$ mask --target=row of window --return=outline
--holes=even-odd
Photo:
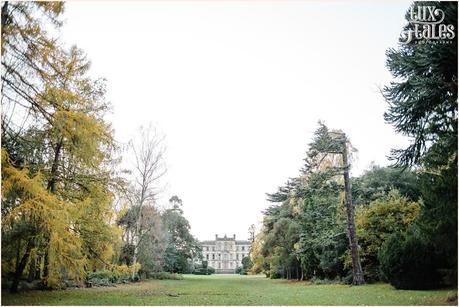
[[[217,254],[211,254],[212,257],[211,258],[212,260],[216,260],[216,255]],[[249,254],[241,254],[241,260],[245,257],[249,256],[247,255]],[[235,259],[231,259],[231,255],[229,255],[230,257],[230,259],[227,259],[227,255],[223,255],[226,257],[224,257],[225,259],[223,260],[233,260]],[[206,254],[206,259],[209,260],[210,260],[210,254]],[[218,254],[218,258],[217,260],[221,260],[221,254]],[[236,254],[236,260],[239,260],[239,254]]]
[[[226,267],[221,264],[223,263],[219,262],[210,262],[209,265],[210,266],[217,269],[234,269],[239,265],[237,265],[234,263],[228,263]]]
[[[210,250],[214,251],[216,250],[215,246],[209,247],[205,247],[207,246],[203,247],[203,251],[212,251]],[[235,250],[240,251],[238,250],[245,251],[246,249],[246,247],[244,246],[239,246],[235,248],[237,249]],[[247,249],[248,251],[248,246]]]

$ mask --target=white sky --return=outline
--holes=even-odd
[[[377,89],[391,81],[391,76],[385,66],[385,50],[396,45],[410,1],[380,3],[324,1],[219,1],[126,2],[67,2],[64,17],[66,21],[61,33],[65,43],[74,44],[85,50],[92,62],[91,75],[107,78],[107,98],[113,105],[112,121],[117,141],[126,142],[141,124],[152,122],[166,135],[167,145],[166,161],[168,165],[167,186],[159,201],[164,205],[171,196],[176,194],[183,199],[185,215],[190,222],[193,234],[200,239],[211,239],[217,234],[236,234],[239,239],[246,239],[248,226],[254,222],[258,226],[262,219],[262,212],[269,204],[264,193],[273,192],[289,178],[297,175],[318,120],[322,119],[331,128],[344,129],[359,152],[352,174],[359,174],[373,162],[382,165],[389,164],[386,157],[391,148],[402,146],[407,142],[402,136],[394,134],[392,127],[384,123],[383,114],[387,106]]]

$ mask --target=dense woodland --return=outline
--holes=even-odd
[[[111,106],[105,99],[105,80],[89,78],[90,63],[83,51],[75,46],[67,48],[49,32],[59,31],[65,6],[63,2],[8,2],[2,2],[1,29],[2,82],[1,157],[2,195],[2,287],[15,291],[31,288],[54,289],[76,286],[135,281],[142,278],[172,278],[161,272],[186,273],[196,269],[192,261],[200,258],[200,248],[182,211],[182,199],[173,195],[168,207],[160,210],[156,202],[161,189],[161,178],[166,171],[164,160],[164,137],[151,126],[140,127],[136,137],[127,144],[116,142],[111,124],[104,119]],[[358,177],[351,178],[352,158],[356,151],[345,132],[329,128],[321,121],[309,145],[304,165],[299,174],[267,197],[273,204],[265,211],[262,229],[258,234],[251,228],[252,246],[250,259],[246,258],[239,272],[264,273],[269,277],[321,281],[330,280],[358,284],[386,280],[398,288],[420,289],[454,285],[457,280],[457,37],[448,45],[410,43],[387,51],[387,66],[396,80],[381,90],[389,105],[384,119],[400,133],[410,137],[410,147],[392,151],[393,167],[374,166]],[[453,3],[434,3],[446,13],[445,23],[457,25],[457,5]]]
[[[270,278],[330,280],[361,284],[365,282],[387,281],[399,289],[427,289],[457,284],[457,51],[457,36],[448,44],[434,44],[423,41],[415,41],[387,51],[387,66],[395,80],[383,88],[382,93],[388,104],[384,118],[397,132],[409,137],[411,142],[408,148],[393,150],[390,157],[394,163],[392,167],[373,166],[360,176],[347,181],[346,175],[352,167],[353,146],[342,131],[330,129],[321,122],[308,147],[304,166],[297,177],[292,178],[276,192],[267,196],[274,204],[265,211],[262,231],[257,236],[252,249],[253,273],[263,272]],[[457,28],[457,2],[422,2],[423,5],[433,5],[445,12],[444,22]],[[409,21],[409,11],[405,17]]]

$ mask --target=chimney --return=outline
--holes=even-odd
[[[218,237],[218,234],[215,234],[215,238],[217,241]]]
[[[235,240],[236,239],[236,235],[234,233],[233,235],[233,239]]]

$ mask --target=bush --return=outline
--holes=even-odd
[[[115,282],[116,282],[116,278],[113,272],[108,270],[98,270],[100,271],[90,272],[87,276],[87,281],[93,285],[100,286],[108,286]]]
[[[210,275],[215,273],[215,269],[209,266],[208,267],[208,262],[204,260],[200,263],[196,263],[192,266],[195,268],[191,271],[192,274],[197,275]]]
[[[281,270],[280,272],[279,270],[275,268],[271,268],[268,272],[270,280],[271,279],[278,279],[282,278]]]
[[[165,272],[149,272],[151,273],[147,273],[147,278],[150,279],[164,280],[168,279],[173,280],[183,280],[183,276],[181,274]]]
[[[339,277],[337,277],[333,279],[323,278],[323,279],[315,277],[311,278],[310,282],[314,284],[320,285],[333,284],[342,284],[346,282],[342,281]]]
[[[421,231],[415,227],[410,227],[406,233],[394,233],[383,245],[379,253],[380,268],[383,275],[396,289],[434,289],[442,286],[441,277],[438,270],[437,260],[435,254],[435,249],[433,245],[427,237],[421,235]]]
[[[64,290],[66,288],[73,288],[80,287],[82,284],[72,279],[64,279],[63,282],[63,286]]]
[[[402,196],[398,190],[391,190],[388,194],[373,201],[367,206],[359,207],[356,211],[356,216],[355,220],[357,231],[357,235],[359,239],[361,264],[363,269],[365,282],[373,282],[381,280],[378,257],[378,252],[385,241],[395,232],[405,232],[418,216],[421,206],[419,202],[410,202],[407,197]],[[345,257],[345,264],[347,268],[352,268],[352,260],[350,251],[348,250]]]
[[[138,281],[139,279],[138,272],[140,268],[140,263],[135,266],[129,266],[125,265],[114,266],[111,270],[100,270],[93,272],[87,273],[87,282],[93,285],[98,286],[109,286],[113,284],[120,283],[124,283],[132,281]],[[132,278],[132,273],[134,273],[134,278]]]
[[[245,275],[249,274],[248,273],[248,270],[242,267],[237,267],[235,271],[236,274]]]
[[[192,274],[197,275],[210,275],[214,273],[215,273],[215,269],[211,268],[213,267],[208,267],[206,268],[196,268],[192,273]]]

